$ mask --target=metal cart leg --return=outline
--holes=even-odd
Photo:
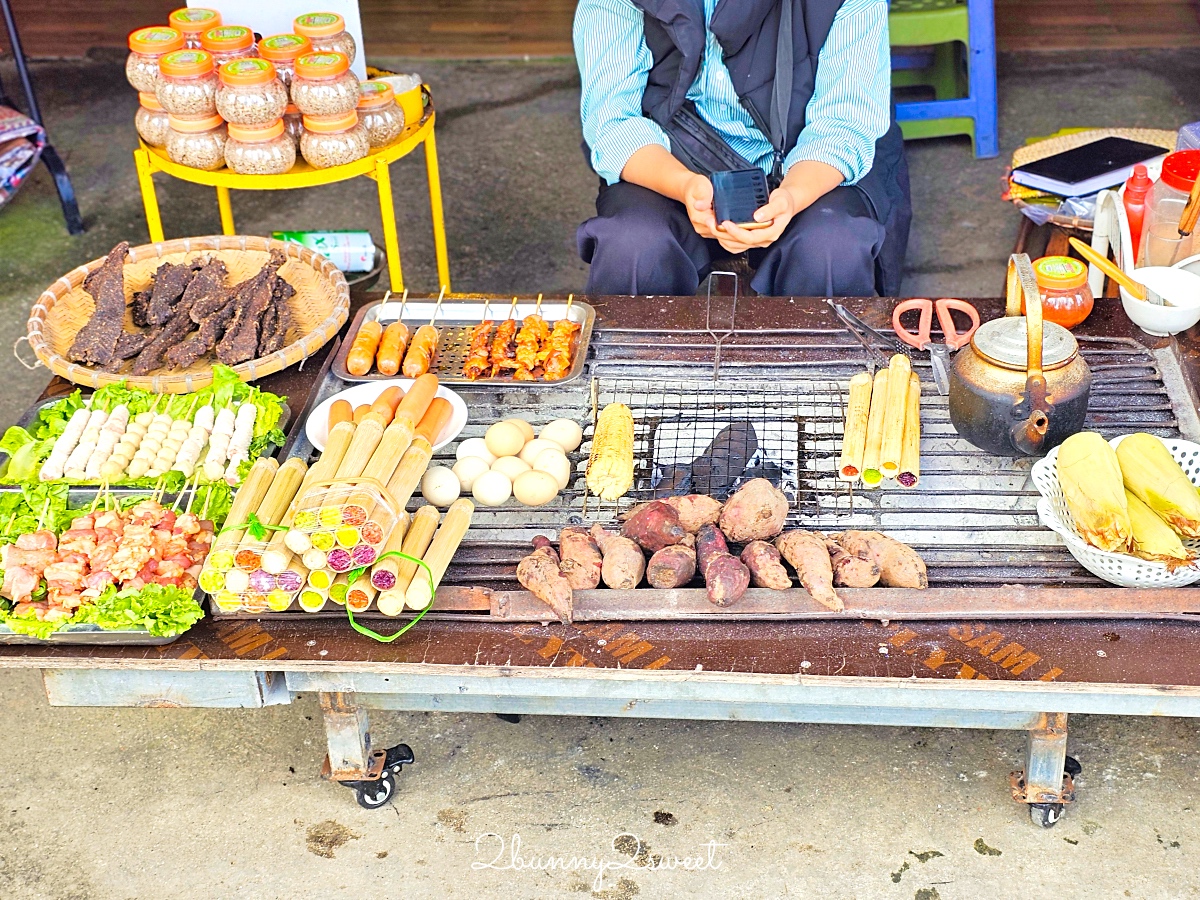
[[[366,710],[356,704],[354,693],[323,693],[319,694],[326,733],[328,752],[321,774],[324,778],[333,780],[354,791],[358,803],[366,809],[376,809],[386,804],[393,796],[395,789],[395,776],[401,772],[403,765],[413,763],[415,758],[410,747],[403,743],[387,749],[372,750]]]
[[[230,193],[228,188],[223,186],[217,186],[216,189],[222,232],[225,235],[235,235],[236,233],[232,210]]]
[[[1042,713],[1035,727],[1028,732],[1029,738],[1025,771],[1010,774],[1013,797],[1019,802],[1028,804],[1033,822],[1042,827],[1050,827],[1057,823],[1062,814],[1065,805],[1075,799],[1074,777],[1082,771],[1078,762],[1066,754],[1067,728],[1067,715],[1063,713]]]
[[[439,279],[439,288],[444,288],[449,294],[451,287],[440,178],[434,132],[432,128],[424,142],[431,207],[436,259]]]
[[[388,266],[390,287],[393,292],[402,292],[404,288],[399,245],[397,232],[389,165],[384,160],[377,160],[374,176],[377,186]]]
[[[154,185],[149,155],[144,149],[134,150],[135,166],[146,217],[149,235],[151,242],[161,242],[165,239]]]

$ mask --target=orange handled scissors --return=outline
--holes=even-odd
[[[967,344],[980,324],[979,314],[973,305],[963,300],[944,298],[935,301],[928,299],[911,299],[903,301],[895,307],[892,318],[893,328],[898,338],[904,343],[919,350],[930,351],[935,382],[941,395],[948,393],[949,354]],[[914,332],[905,328],[901,320],[903,315],[914,310],[919,311],[918,329]],[[964,332],[958,332],[951,311],[959,311],[970,319],[970,327]],[[943,343],[934,343],[931,337],[932,320],[935,309],[943,337]]]

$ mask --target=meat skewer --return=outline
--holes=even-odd
[[[525,381],[536,380],[539,353],[550,332],[549,326],[540,314],[543,296],[540,292],[534,313],[524,318],[522,326],[516,338],[516,358],[518,365],[513,374],[514,380]]]
[[[544,376],[547,381],[561,380],[571,369],[573,357],[572,349],[575,336],[581,326],[569,319],[570,310],[573,300],[573,293],[568,299],[566,311],[563,318],[556,322],[539,355],[540,359],[544,361]]]
[[[446,290],[444,285],[439,294],[433,315],[429,323],[418,328],[412,339],[405,357],[402,369],[405,377],[416,378],[428,372],[437,349],[440,338],[440,332],[434,325],[439,313]]]
[[[490,376],[495,377],[507,369],[514,369],[518,366],[515,359],[516,353],[516,336],[518,324],[513,317],[517,300],[514,296],[507,317],[499,325],[492,343],[490,358],[491,365]]]
[[[490,338],[494,322],[487,318],[489,302],[485,302],[484,309],[484,319],[472,329],[466,361],[463,368],[463,376],[471,380],[477,379],[486,375],[490,370]]]

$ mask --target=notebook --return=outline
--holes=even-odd
[[[1127,180],[1134,166],[1165,155],[1168,151],[1161,147],[1120,137],[1108,137],[1014,168],[1011,180],[1023,186],[1068,197],[1087,196],[1100,190],[1120,185]]]

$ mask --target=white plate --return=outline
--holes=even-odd
[[[336,400],[345,399],[353,407],[371,403],[389,387],[398,385],[407,393],[414,380],[402,378],[392,380],[365,382],[342,391],[326,399],[314,410],[305,423],[305,431],[309,440],[318,451],[324,450],[328,429],[329,409]],[[461,397],[449,388],[439,385],[436,395],[449,401],[453,409],[451,419],[433,446],[434,451],[441,449],[459,436],[468,421],[468,409]]]

